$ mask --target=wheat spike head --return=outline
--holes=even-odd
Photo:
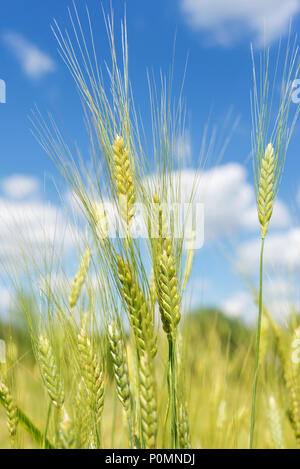
[[[75,446],[83,449],[88,447],[89,439],[90,425],[89,404],[87,399],[87,395],[88,396],[84,378],[80,377],[75,398],[75,405],[76,415],[75,424],[76,430],[75,432],[77,436],[78,442],[79,443]]]
[[[83,256],[77,273],[72,282],[70,290],[69,299],[69,304],[71,309],[75,307],[81,292],[81,290],[86,279],[91,260],[91,252],[89,248],[87,248]]]
[[[163,248],[164,241],[168,234],[168,224],[167,219],[166,210],[161,203],[158,194],[154,194],[152,201],[153,202],[151,207],[152,213],[152,217],[153,227],[151,224],[151,237],[155,239],[159,239]]]
[[[277,403],[274,397],[270,396],[269,400],[268,415],[269,427],[272,440],[274,445],[276,449],[284,449],[284,441],[282,425],[282,421],[280,411]]]
[[[63,406],[63,407],[60,411],[59,420],[58,443],[59,448],[64,449],[75,449],[75,443],[73,423],[66,410],[65,406]]]
[[[130,320],[138,348],[143,354],[146,350],[150,352],[153,358],[157,352],[156,338],[154,328],[154,319],[143,292],[139,283],[128,263],[123,260],[120,256],[117,256],[118,264],[119,276],[122,286],[122,293],[129,312]]]
[[[185,404],[181,403],[179,405],[179,435],[180,449],[191,449],[191,443],[190,436],[189,423],[187,407]]]
[[[92,213],[95,225],[96,233],[98,238],[102,240],[103,240],[107,239],[109,232],[109,226],[106,212],[104,206],[104,204],[100,203],[94,203],[92,207]]]
[[[0,382],[0,395],[3,399],[4,405],[6,411],[7,419],[7,424],[9,432],[10,437],[13,445],[16,434],[18,422],[18,412],[12,396],[10,391],[6,385],[4,383]]]
[[[261,162],[259,182],[258,191],[258,214],[261,227],[261,234],[263,240],[266,235],[271,217],[273,212],[275,196],[274,187],[276,175],[276,163],[273,146],[270,142],[266,149],[263,157]]]
[[[141,419],[141,424],[142,436],[146,449],[151,449],[155,448],[157,429],[157,406],[155,392],[154,372],[151,359],[145,353],[140,360],[139,375],[140,397]]]
[[[129,376],[126,353],[124,344],[116,323],[113,323],[108,326],[108,334],[110,349],[111,354],[113,363],[114,374],[116,382],[117,391],[119,399],[123,406],[126,412],[129,412],[130,404],[130,387]]]
[[[113,147],[113,157],[117,194],[118,198],[120,215],[126,223],[126,227],[128,228],[135,213],[135,202],[136,198],[134,182],[129,153],[125,146],[123,138],[117,135]]]
[[[104,405],[104,376],[97,356],[94,351],[94,348],[88,336],[87,325],[88,318],[85,314],[80,332],[78,335],[78,347],[81,367],[88,395],[89,404],[91,409],[95,414],[97,424],[100,422]]]
[[[155,273],[153,268],[152,270],[150,279],[149,292],[149,300],[151,309],[154,310],[157,299],[156,285],[155,278]]]
[[[48,339],[44,336],[40,336],[38,342],[38,358],[42,377],[47,391],[54,405],[59,408],[62,408],[64,401],[64,395],[63,386],[59,376],[58,369],[54,355],[52,347]]]
[[[291,340],[287,357],[285,361],[285,377],[286,383],[289,393],[290,410],[289,415],[295,434],[298,446],[300,447],[300,372],[300,361],[299,357],[300,335],[300,327],[294,331],[293,336]]]
[[[165,249],[161,256],[159,266],[158,295],[158,302],[164,331],[169,335],[172,335],[176,330],[181,317],[180,310],[180,301],[178,291],[178,281],[176,272],[176,268],[173,255],[171,242],[168,237],[165,241]]]

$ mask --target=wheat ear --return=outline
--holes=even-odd
[[[271,142],[267,147],[261,161],[257,172],[258,172],[259,179],[258,188],[256,183],[257,201],[258,213],[261,229],[261,236],[262,240],[261,244],[260,261],[260,276],[259,299],[259,307],[257,327],[256,350],[255,368],[254,377],[252,399],[251,421],[250,434],[250,449],[253,448],[255,425],[256,403],[256,399],[260,353],[261,328],[263,308],[263,269],[264,251],[265,239],[268,229],[269,224],[273,211],[276,194],[276,188],[278,185],[278,181],[280,174],[280,167],[278,170],[278,161],[275,159],[274,150]]]
[[[159,307],[164,331],[165,331],[168,336],[172,336],[176,331],[179,322],[181,317],[180,310],[180,303],[178,291],[178,283],[175,264],[172,249],[172,245],[170,240],[168,237],[165,241],[165,248],[161,256],[159,264],[158,298]]]
[[[130,387],[128,367],[127,362],[127,358],[125,350],[125,346],[122,338],[117,327],[116,323],[111,323],[108,328],[108,336],[113,365],[115,379],[116,381],[116,386],[119,399],[128,415],[130,408]]]
[[[168,235],[168,226],[166,214],[161,203],[158,195],[154,194],[152,201],[153,201],[152,208],[151,206],[152,212],[151,237],[158,241],[161,251],[164,246],[164,242]]]
[[[59,420],[59,432],[58,436],[59,440],[59,445],[61,449],[75,449],[75,445],[74,428],[73,423],[66,410],[64,406],[63,407],[60,411]]]
[[[2,398],[6,412],[7,418],[7,423],[10,437],[12,445],[14,445],[17,430],[18,422],[18,411],[11,393],[8,387],[1,382],[0,383],[0,394]]]
[[[156,286],[155,276],[154,269],[152,269],[150,280],[149,293],[149,301],[151,310],[154,312],[155,308],[155,305],[157,301],[157,297]]]
[[[258,191],[258,214],[261,227],[261,234],[263,240],[266,235],[271,217],[273,212],[274,202],[275,196],[274,187],[276,175],[276,164],[273,146],[270,142],[266,149],[263,157],[261,163],[259,180]]]
[[[154,449],[156,444],[157,424],[157,407],[155,393],[155,389],[154,372],[151,358],[148,358],[147,354],[145,354],[140,358],[139,377],[140,401],[141,422],[142,438],[146,449]]]
[[[134,182],[129,153],[125,146],[123,138],[117,135],[113,147],[113,158],[117,193],[119,204],[120,215],[126,223],[126,227],[129,227],[132,219],[135,213],[135,199],[136,199]]]
[[[56,362],[52,347],[48,339],[44,336],[40,336],[38,340],[38,359],[40,367],[42,377],[47,391],[54,406],[59,409],[63,407],[64,401],[64,394],[63,385],[60,379]]]
[[[191,445],[190,434],[188,416],[187,406],[182,403],[180,403],[179,408],[179,413],[178,417],[179,421],[179,441],[180,449],[191,449]]]
[[[289,392],[290,408],[290,419],[293,426],[298,447],[300,448],[300,367],[299,352],[295,346],[296,344],[298,348],[300,344],[300,327],[295,332],[292,341],[288,356],[285,362],[285,378],[287,386]]]
[[[104,405],[104,382],[103,373],[98,359],[94,351],[87,333],[87,320],[85,317],[80,332],[78,335],[78,347],[82,371],[88,394],[88,398],[91,410],[94,412],[97,425],[100,423]]]
[[[89,248],[87,248],[83,256],[77,273],[73,280],[70,290],[69,299],[69,304],[71,309],[74,308],[77,303],[79,297],[84,283],[87,275],[91,260],[91,252]]]
[[[84,378],[80,378],[75,398],[75,409],[76,413],[75,426],[75,433],[77,441],[76,448],[84,449],[88,448],[90,427],[89,429],[90,409],[88,402],[88,395],[86,387]]]
[[[128,310],[131,323],[139,351],[141,355],[149,351],[153,358],[157,352],[156,338],[154,328],[154,324],[153,315],[149,308],[142,290],[135,276],[132,272],[128,263],[123,260],[120,256],[117,257],[118,263],[119,276],[122,286],[122,291]]]
[[[274,397],[270,396],[269,400],[268,413],[268,419],[270,432],[273,443],[276,449],[284,449],[284,441],[282,425],[282,421],[281,417],[280,410]]]
[[[94,203],[92,207],[92,216],[94,221],[96,233],[99,239],[103,240],[107,239],[109,232],[109,227],[107,215],[105,209],[104,204],[100,203]]]

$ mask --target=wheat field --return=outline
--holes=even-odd
[[[42,252],[23,249],[20,233],[20,262],[6,271],[15,293],[10,315],[11,321],[0,324],[0,336],[6,346],[5,363],[0,363],[0,448],[87,449],[195,449],[300,448],[300,323],[297,311],[293,311],[285,325],[276,322],[264,298],[264,250],[284,167],[288,162],[288,147],[298,116],[299,106],[291,107],[292,93],[290,82],[299,72],[297,48],[288,45],[282,71],[270,77],[268,49],[264,51],[258,66],[254,65],[252,152],[257,209],[257,227],[260,231],[261,250],[258,286],[249,282],[249,289],[257,306],[257,328],[249,327],[215,309],[192,309],[185,292],[192,276],[197,232],[182,220],[182,195],[180,162],[176,158],[176,143],[184,128],[184,109],[181,93],[176,101],[167,80],[162,80],[160,95],[155,84],[150,82],[152,133],[151,145],[147,144],[139,114],[135,107],[128,69],[127,22],[121,24],[121,38],[115,38],[113,16],[104,16],[111,53],[111,65],[102,65],[93,40],[93,30],[88,20],[86,32],[74,7],[70,23],[70,35],[54,21],[53,28],[60,54],[76,85],[82,104],[84,121],[89,135],[91,159],[88,163],[66,143],[63,133],[52,116],[44,116],[36,107],[30,118],[33,133],[74,196],[76,207],[66,218],[77,246],[72,258],[78,267],[70,273],[63,263],[63,238],[60,251],[49,239],[48,248]],[[196,175],[186,204],[193,213],[193,196],[202,179]],[[273,109],[272,88],[279,85],[281,90],[279,105]],[[121,58],[115,48],[118,40],[122,46]],[[143,236],[135,236],[138,228]]]

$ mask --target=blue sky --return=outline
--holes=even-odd
[[[257,252],[257,234],[253,195],[251,191],[252,173],[250,134],[251,130],[250,91],[252,84],[252,68],[250,52],[250,41],[254,44],[256,54],[261,50],[264,34],[264,18],[267,18],[267,36],[274,49],[280,36],[286,37],[289,21],[293,17],[293,30],[297,32],[300,22],[300,0],[249,0],[241,3],[234,0],[156,0],[148,1],[128,0],[126,7],[129,48],[129,68],[137,108],[144,109],[147,90],[146,69],[151,69],[159,78],[159,71],[168,72],[171,63],[174,38],[176,34],[175,79],[175,93],[179,88],[187,56],[188,66],[184,91],[187,104],[187,136],[185,146],[190,167],[195,168],[201,143],[201,135],[207,122],[217,127],[220,145],[238,118],[239,123],[235,130],[215,176],[218,186],[214,189],[208,188],[208,204],[211,214],[218,205],[214,218],[208,216],[208,233],[206,245],[197,255],[194,274],[195,303],[202,301],[207,304],[217,303],[225,306],[227,310],[240,308],[247,299],[245,285],[232,270],[222,251],[225,247],[245,264],[249,263],[249,273],[253,267],[251,263]],[[79,143],[83,154],[88,151],[88,144],[82,122],[79,99],[69,73],[58,55],[56,42],[50,27],[54,17],[62,27],[69,26],[67,7],[71,5],[71,0],[2,0],[0,8],[0,79],[5,80],[7,89],[7,104],[0,104],[0,152],[1,156],[0,175],[0,202],[18,210],[30,210],[30,206],[41,207],[49,200],[58,203],[51,178],[57,176],[52,163],[31,135],[28,115],[35,102],[43,112],[50,110],[63,122],[67,133]],[[300,128],[298,124],[291,144],[280,194],[278,213],[274,215],[274,223],[267,261],[270,269],[277,277],[271,282],[277,288],[281,262],[276,255],[283,243],[293,246],[291,252],[284,252],[283,256],[290,268],[298,268],[300,262],[294,262],[299,244],[298,219],[300,191],[299,168],[299,150]],[[101,9],[101,3],[107,13],[110,9],[110,0],[88,0],[77,2],[80,15],[84,19],[86,2],[94,22],[94,32],[100,61],[108,58],[108,47]],[[112,0],[117,25],[123,17],[125,2],[121,0]],[[219,156],[215,153],[208,162],[205,175],[209,179]],[[244,211],[247,221],[238,216],[239,210]],[[231,115],[228,125],[223,125],[230,110]]]

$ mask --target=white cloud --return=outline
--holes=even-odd
[[[198,177],[194,199],[195,202],[200,202],[204,204],[205,214],[205,239],[217,239],[228,236],[237,236],[244,232],[246,232],[258,230],[258,220],[254,189],[247,181],[247,174],[246,170],[242,165],[235,163],[229,163],[212,169],[201,172]],[[272,221],[272,228],[283,228],[289,226],[290,222],[290,215],[288,210],[284,203],[279,200],[277,200]],[[188,202],[190,198],[192,188],[195,183],[195,178],[196,174],[194,170],[183,170],[180,177],[182,194],[182,200]]]
[[[282,270],[284,271],[294,269],[300,266],[300,228],[293,228],[283,233],[275,234],[270,233],[266,239],[264,259],[265,268],[276,270]],[[257,271],[260,247],[260,240],[251,240],[240,245],[237,252],[238,262],[241,267],[244,271],[253,272]]]
[[[300,308],[299,301],[295,300],[293,290],[294,287],[290,281],[281,276],[275,276],[273,277],[266,277],[264,284],[264,302],[267,307],[269,312],[275,321],[280,324],[285,324],[293,311]],[[258,313],[258,305],[256,304],[252,295],[249,291],[239,291],[234,293],[223,301],[221,304],[221,310],[230,317],[238,318],[250,325],[252,325],[257,321]]]
[[[48,255],[50,259],[54,252],[59,256],[66,254],[75,247],[76,229],[71,226],[66,219],[65,215],[60,208],[50,203],[46,203],[37,198],[33,200],[21,200],[4,198],[0,198],[0,261],[8,268],[17,268],[19,264],[29,258],[33,259],[41,265],[45,262]]]
[[[225,300],[221,305],[221,309],[224,313],[230,317],[234,318],[238,318],[248,323],[252,324],[255,322],[257,313],[257,308],[253,301],[253,297],[247,292],[241,291],[236,293],[230,297]]]
[[[37,195],[40,187],[40,183],[38,179],[34,177],[16,174],[1,180],[0,186],[4,195],[5,196],[12,199],[18,199],[18,200],[31,197]]]
[[[31,78],[38,79],[49,73],[54,72],[56,67],[54,61],[44,52],[40,50],[37,46],[26,39],[21,34],[14,32],[6,32],[3,37],[5,42],[19,62],[25,74]]]
[[[250,0],[246,1],[228,0],[180,0],[181,8],[189,25],[196,30],[201,30],[208,34],[210,40],[221,45],[230,45],[244,37],[252,39],[260,46],[264,44],[265,38],[270,42],[279,37],[287,31],[289,25],[290,19],[300,11],[300,0]]]
[[[0,312],[3,318],[4,315],[8,317],[9,308],[11,300],[11,294],[9,290],[5,287],[4,286],[0,286]]]

